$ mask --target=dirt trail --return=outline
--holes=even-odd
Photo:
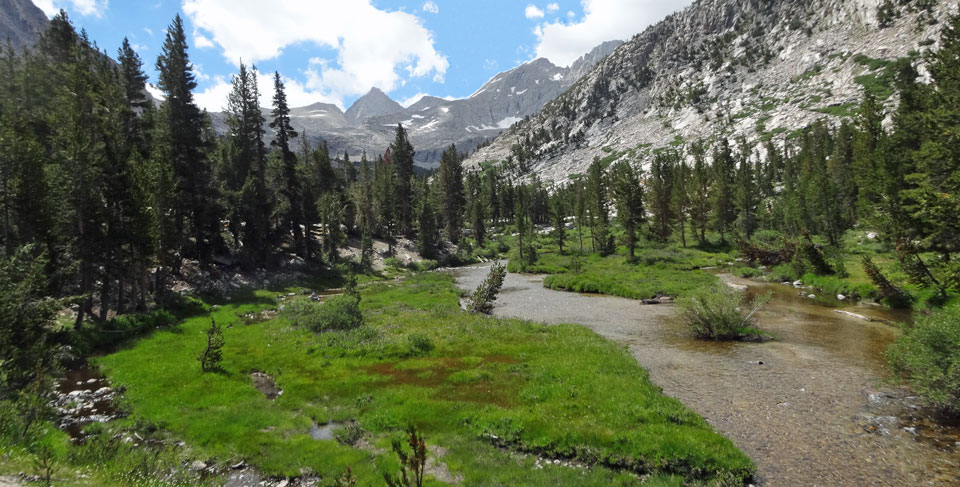
[[[883,350],[897,335],[890,325],[859,320],[810,303],[787,286],[763,284],[724,276],[727,280],[751,287],[751,292],[776,290],[774,299],[758,317],[760,326],[779,338],[767,343],[716,343],[691,340],[674,318],[674,308],[669,305],[646,305],[624,298],[589,296],[543,289],[541,276],[508,274],[494,313],[500,316],[522,318],[552,324],[579,323],[606,337],[627,344],[635,358],[650,371],[652,381],[705,417],[715,428],[729,437],[759,464],[758,482],[765,486],[843,486],[960,485],[960,437],[956,428],[946,428],[930,421],[903,391],[883,387]],[[459,288],[474,289],[488,272],[488,264],[455,270]],[[856,306],[857,313],[879,315],[879,311]]]

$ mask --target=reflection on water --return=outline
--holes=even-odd
[[[495,314],[552,323],[580,323],[607,337],[626,343],[637,360],[649,370],[652,381],[702,415],[754,459],[759,466],[758,481],[764,486],[908,485],[960,486],[960,429],[922,407],[919,399],[885,382],[885,349],[899,335],[898,327],[882,322],[869,322],[834,312],[840,309],[892,323],[909,320],[909,313],[843,302],[830,297],[810,298],[791,286],[721,276],[727,281],[748,286],[748,294],[773,293],[773,299],[757,316],[759,326],[777,337],[765,343],[720,343],[691,339],[669,305],[645,306],[635,301],[610,297],[589,297],[542,288],[542,277],[508,274],[504,285],[511,290],[496,301]],[[488,273],[485,264],[455,271],[459,287],[472,290]]]

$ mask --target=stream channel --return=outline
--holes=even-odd
[[[677,320],[673,304],[645,305],[636,300],[553,291],[542,286],[543,276],[507,274],[493,314],[553,324],[569,323],[584,325],[602,336],[624,344],[662,390],[702,415],[716,429],[730,438],[758,464],[757,484],[764,486],[960,486],[960,425],[952,424],[923,407],[920,399],[886,381],[884,350],[900,334],[896,327],[884,322],[872,322],[837,313],[828,303],[854,313],[889,322],[901,321],[907,316],[877,307],[811,299],[791,286],[720,275],[726,282],[749,287],[747,293],[773,293],[773,299],[757,316],[758,326],[777,338],[763,343],[725,343],[694,340]],[[472,291],[488,274],[490,263],[453,270],[459,288]]]

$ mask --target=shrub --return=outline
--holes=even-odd
[[[472,295],[468,310],[476,313],[489,314],[493,311],[493,303],[496,299],[501,288],[506,274],[506,269],[502,264],[496,263],[491,266],[489,276],[480,284]]]
[[[408,336],[406,340],[408,347],[408,355],[412,357],[425,355],[432,351],[435,347],[430,337],[425,334],[417,332]]]
[[[207,339],[207,343],[205,348],[198,358],[201,364],[201,367],[204,372],[208,372],[220,370],[222,358],[222,348],[224,344],[224,336],[221,328],[211,317],[211,327],[206,331]]]
[[[894,374],[914,387],[916,391],[924,396],[935,406],[949,413],[960,414],[960,305],[953,305],[925,316],[921,315],[912,327],[904,326],[904,335],[891,345],[887,352],[888,365]]]
[[[713,287],[706,287],[678,300],[678,304],[681,310],[681,318],[697,338],[717,340],[737,340],[761,337],[764,333],[755,328],[753,317],[770,299],[770,294],[756,297],[749,303],[746,295],[724,284],[719,284]]]
[[[294,299],[287,302],[283,308],[283,312],[293,325],[305,327],[315,332],[353,330],[363,325],[363,319],[359,306],[359,301],[355,296],[347,295],[330,296],[322,303],[317,303],[305,298]]]

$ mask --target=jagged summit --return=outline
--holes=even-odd
[[[367,118],[388,115],[394,113],[402,112],[404,109],[399,103],[393,100],[386,94],[378,88],[374,87],[365,95],[357,99],[345,113],[346,118],[351,121],[356,122]]]
[[[375,87],[354,102],[345,113],[333,105],[318,103],[290,110],[293,126],[312,139],[324,138],[334,153],[348,152],[352,156],[365,152],[370,155],[382,152],[393,139],[397,124],[404,124],[416,149],[416,162],[425,167],[438,164],[441,152],[454,142],[461,151],[470,151],[481,142],[495,137],[526,117],[536,113],[546,104],[568,89],[593,65],[620,45],[619,40],[601,44],[568,68],[558,67],[546,59],[536,59],[494,76],[471,96],[463,99],[449,100],[428,95],[406,108]],[[212,114],[215,130],[226,130],[222,114]]]
[[[9,40],[15,50],[19,51],[24,48],[31,47],[37,43],[41,35],[49,25],[49,21],[41,9],[37,7],[29,0],[0,0],[0,43],[4,44]]]

